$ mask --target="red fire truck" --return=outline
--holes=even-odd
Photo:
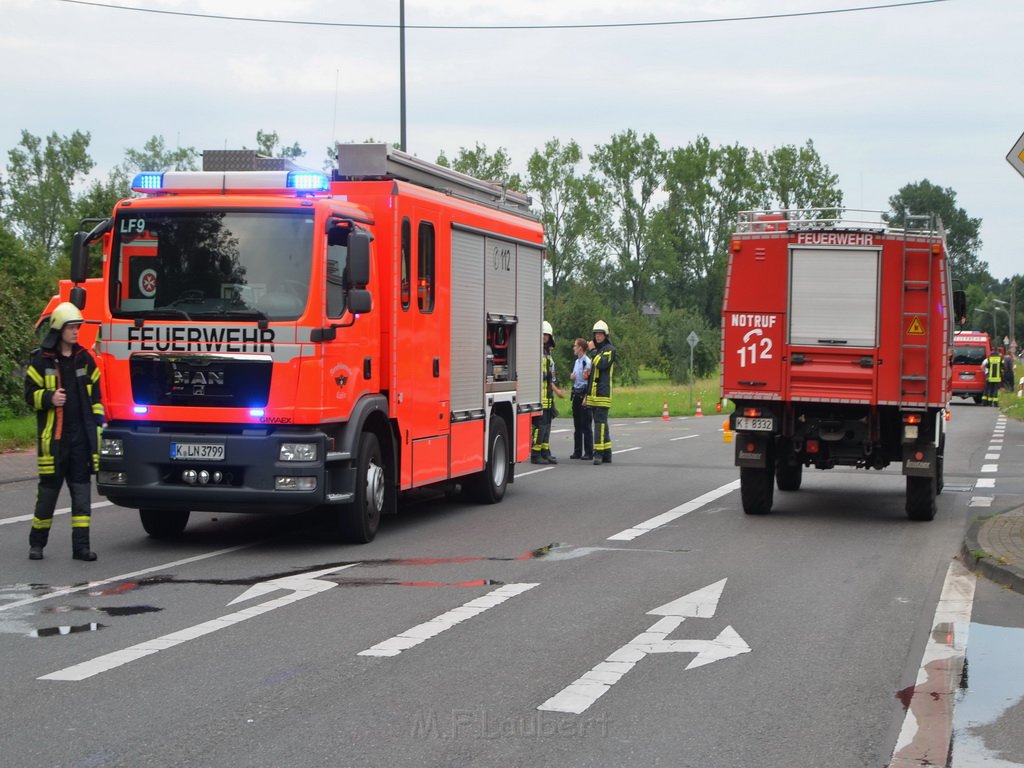
[[[952,373],[953,378],[952,395],[964,398],[973,398],[975,403],[981,404],[986,382],[986,374],[982,368],[982,363],[991,355],[992,347],[988,333],[977,331],[964,330],[955,332],[953,342]]]
[[[911,217],[903,228],[889,226],[879,214],[845,210],[744,211],[731,241],[723,305],[722,394],[736,403],[730,426],[735,432],[735,464],[740,468],[741,500],[746,514],[764,514],[772,510],[775,484],[782,492],[800,489],[803,467],[825,469],[842,466],[878,469],[899,461],[906,479],[906,513],[912,520],[932,520],[942,486],[946,407],[950,397],[950,351],[954,302],[942,224],[930,217]],[[957,317],[962,316],[963,293],[956,292]]]
[[[90,242],[102,242],[104,265],[99,304],[102,328],[97,350],[104,371],[107,424],[101,442],[98,490],[116,504],[139,509],[142,525],[152,537],[172,537],[183,532],[191,512],[297,512],[320,509],[331,535],[362,543],[375,537],[381,515],[395,512],[400,493],[427,486],[459,487],[485,504],[499,502],[514,476],[515,463],[529,457],[530,419],[540,409],[543,231],[525,195],[417,159],[383,145],[338,145],[338,167],[331,178],[245,151],[206,151],[203,171],[139,174],[132,188],[144,196],[119,201],[110,219],[75,237],[71,278],[80,284],[87,273]]]

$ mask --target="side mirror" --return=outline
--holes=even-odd
[[[355,229],[348,234],[348,249],[346,270],[350,284],[357,288],[364,288],[370,281],[370,244],[372,237],[368,231]]]
[[[87,241],[88,234],[82,231],[79,231],[74,234],[71,251],[71,258],[70,277],[72,282],[77,284],[85,281],[88,277],[89,265],[89,257]]]
[[[86,305],[87,297],[86,289],[79,285],[75,285],[71,290],[69,294],[69,300],[74,306],[80,310],[84,310]]]
[[[351,289],[348,294],[348,310],[353,314],[362,314],[369,313],[372,308],[372,297],[369,291],[362,289]]]
[[[953,305],[954,319],[958,324],[962,324],[966,322],[966,293],[962,290],[957,290],[953,292]]]

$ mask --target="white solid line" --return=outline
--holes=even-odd
[[[613,455],[616,455],[629,452],[636,451],[642,448],[638,446],[636,447],[627,448],[625,449],[613,450]]]
[[[695,438],[700,436],[698,435],[686,435],[688,436],[684,436],[670,439],[670,441],[677,441]]]
[[[531,475],[551,470],[555,467],[552,466],[548,466],[516,474],[517,479]]]
[[[140,576],[196,562],[237,551],[254,546],[263,542],[253,542],[207,553],[187,558],[97,581],[92,581],[82,585],[59,589],[45,595],[20,600],[0,605],[0,612],[14,608],[47,600],[81,591],[94,589],[107,584],[130,580]]]
[[[310,579],[308,583],[298,587],[287,595],[223,616],[117,651],[100,656],[93,659],[37,678],[41,680],[80,681],[156,653],[226,628],[326,590],[337,585],[332,582]],[[357,562],[317,572],[318,575],[354,567]]]
[[[395,656],[454,626],[538,585],[538,583],[515,583],[502,586],[457,608],[440,615],[431,620],[415,626],[396,636],[381,642],[366,650],[359,652],[359,656]]]
[[[967,643],[976,582],[976,578],[960,561],[954,560],[949,566],[933,619],[933,628],[929,635],[904,720],[889,768],[918,768],[923,765],[945,765],[951,737],[954,700],[959,690]],[[930,727],[929,738],[915,742],[921,724],[926,722]]]
[[[649,531],[653,530],[695,510],[739,488],[741,482],[737,479],[657,516],[640,523],[635,526],[608,537],[608,540],[617,540],[630,541]]]
[[[29,514],[27,515],[21,515],[0,520],[0,525],[28,522],[32,520],[34,515]],[[91,504],[91,509],[95,509],[114,505],[109,501],[102,501]],[[54,516],[66,514],[70,512],[70,507],[55,509]]]
[[[975,488],[995,488],[995,478],[979,478],[975,483]]]

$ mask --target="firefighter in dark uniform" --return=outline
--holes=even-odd
[[[542,329],[541,402],[542,412],[533,419],[533,427],[531,457],[531,464],[557,464],[557,460],[550,452],[550,438],[551,424],[555,414],[554,396],[564,397],[564,392],[558,387],[554,361],[551,354],[555,344],[551,323],[543,320]]]
[[[609,338],[607,324],[599,319],[592,328],[593,346],[590,352],[592,363],[592,369],[586,404],[590,408],[593,415],[594,464],[612,463],[612,445],[608,421],[608,415],[612,399],[612,382],[616,351]]]
[[[42,560],[61,486],[67,482],[71,497],[72,553],[74,560],[95,561],[98,557],[90,548],[91,494],[91,474],[98,470],[99,458],[98,451],[99,431],[105,417],[100,394],[100,372],[90,352],[77,343],[83,317],[76,305],[66,302],[58,305],[52,313],[50,329],[40,348],[33,351],[25,379],[25,400],[37,415],[38,491],[29,539],[31,560]]]
[[[999,393],[1002,380],[1002,370],[1003,358],[1002,348],[994,352],[981,364],[986,377],[986,384],[983,396],[983,402],[987,405],[993,407],[998,407]]]

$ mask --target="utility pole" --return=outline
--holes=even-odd
[[[405,23],[404,0],[399,0],[400,20],[400,134],[401,150],[408,153],[409,149],[407,142],[406,119],[406,75],[405,52]]]

